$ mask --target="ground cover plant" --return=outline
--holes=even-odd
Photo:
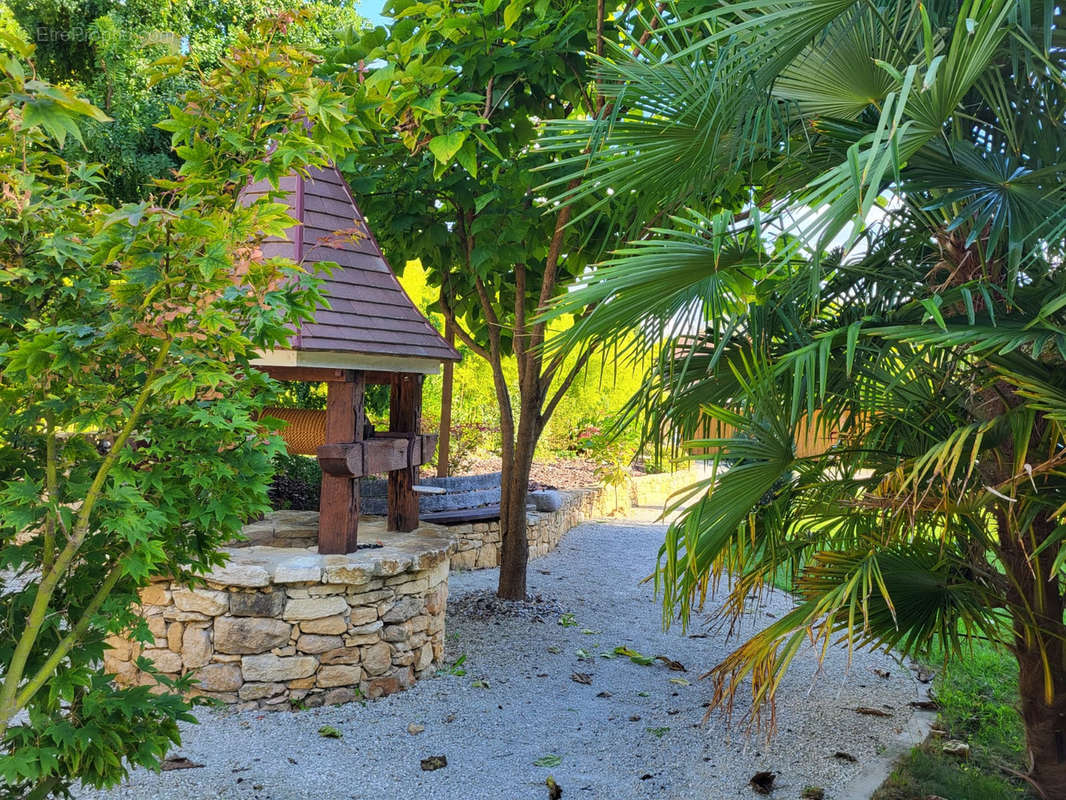
[[[541,144],[573,153],[572,169],[556,179],[560,188],[580,175],[583,199],[597,179],[625,198],[639,188],[656,229],[622,248],[559,305],[560,311],[596,305],[574,334],[604,339],[634,329],[648,346],[673,337],[633,407],[653,437],[693,438],[709,419],[725,434],[691,443],[732,466],[694,488],[695,502],[669,530],[656,574],[666,620],[687,617],[726,574],[733,576],[722,613],[734,621],[784,565],[801,600],[795,610],[740,646],[712,670],[715,706],[728,709],[750,689],[753,713],[769,712],[783,673],[808,638],[825,649],[837,640],[925,657],[937,652],[960,658],[974,637],[992,642],[1015,658],[1029,778],[1051,800],[1066,797],[1066,527],[1062,523],[1066,491],[1066,334],[1064,131],[1060,111],[1066,103],[1060,10],[1054,4],[1019,0],[855,3],[848,0],[806,0],[772,5],[730,1],[712,9],[670,8],[648,41],[613,50],[604,68],[610,107],[595,121],[551,125],[555,137]],[[813,433],[832,434],[835,445],[799,456],[797,444]]]
[[[289,227],[284,205],[267,199],[245,206],[237,197],[246,182],[324,164],[353,144],[347,99],[313,76],[314,61],[285,42],[288,14],[249,36],[162,122],[182,163],[176,174],[155,183],[149,200],[115,207],[103,199],[101,168],[63,157],[77,151],[82,116],[106,123],[106,115],[85,101],[36,76],[32,47],[17,37],[0,33],[0,369],[0,675],[0,774],[5,798],[64,795],[73,780],[96,786],[116,784],[133,764],[155,767],[178,737],[177,721],[189,718],[190,703],[173,693],[115,687],[99,666],[110,633],[129,632],[143,642],[154,638],[134,612],[138,588],[159,573],[191,579],[223,561],[219,549],[248,518],[266,509],[271,460],[281,445],[256,417],[278,388],[248,364],[254,353],[287,340],[290,325],[307,318],[319,296],[296,265],[283,259],[260,260],[258,242]],[[188,689],[193,676],[171,680],[159,675],[162,686]],[[157,65],[163,72],[184,67],[176,56]]]

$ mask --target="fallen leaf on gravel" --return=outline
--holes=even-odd
[[[290,764],[295,765],[298,763],[295,759],[290,756],[291,757],[287,757],[287,760]]]
[[[608,691],[600,691],[596,696],[596,697],[601,698],[610,698],[613,694]]]
[[[891,676],[891,671],[878,668],[873,668],[873,672],[880,677],[888,680]]]
[[[856,713],[872,716],[883,717],[892,717],[891,713],[883,710],[864,706],[860,706],[855,709]]]
[[[474,688],[486,689],[490,688],[490,684],[486,679],[482,678],[483,679],[476,679],[470,684]]]
[[[446,723],[450,723],[454,722],[456,718],[456,714],[455,713],[451,713],[444,718],[444,722]]]
[[[921,700],[919,701],[911,701],[908,705],[916,709],[921,710],[934,711],[940,708],[939,704],[933,700]]]
[[[592,675],[586,673],[573,672],[570,679],[575,682],[587,685],[590,685],[592,681]]]
[[[641,716],[637,715],[633,715],[629,717],[629,721],[634,722],[640,721],[641,720]]]
[[[562,789],[550,774],[546,780],[546,784],[548,788],[548,794],[549,800],[560,800],[563,794]]]
[[[540,767],[549,767],[558,766],[562,760],[561,756],[554,754],[548,754],[534,761],[533,764]]]
[[[649,727],[645,730],[658,738],[662,738],[670,729],[669,727]]]
[[[342,738],[343,734],[340,730],[332,726],[326,725],[321,727],[318,731],[319,736],[326,738]]]
[[[426,729],[423,725],[411,722],[407,728],[407,732],[412,735],[418,735]]]
[[[680,671],[685,672],[687,671],[683,664],[664,655],[658,655],[654,658],[663,662],[670,669],[674,671]]]
[[[185,757],[173,757],[164,760],[160,767],[161,771],[166,771],[188,769],[201,768],[205,765],[196,763]]]
[[[687,635],[689,639],[701,639],[708,638],[708,635],[704,633],[698,633],[694,634]]]
[[[447,758],[443,755],[431,756],[421,760],[421,769],[424,771],[433,771],[447,766]]]
[[[835,758],[854,763],[858,761],[856,757],[849,753],[844,751],[838,751],[834,754],[834,758]]]
[[[687,686],[691,683],[684,678],[683,678],[671,678],[670,682],[678,685]]]
[[[619,646],[614,649],[615,654],[629,657],[631,661],[640,665],[647,666],[654,664],[655,659],[651,657],[645,656],[636,651],[624,646]]]
[[[549,653],[558,654],[561,652],[561,648],[557,646],[549,646],[547,649]]]
[[[801,796],[802,800],[824,800],[825,793],[823,788],[814,786],[805,787]]]
[[[754,790],[758,793],[767,795],[771,793],[775,779],[775,773],[767,771],[761,771],[752,776],[749,783]]]

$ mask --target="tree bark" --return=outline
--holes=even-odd
[[[1064,601],[1060,579],[1049,574],[1054,551],[1048,550],[1034,556],[1026,552],[1025,539],[1037,545],[1053,532],[1057,524],[1052,520],[1038,519],[1033,523],[1032,532],[1011,530],[1007,537],[1000,537],[1004,567],[1011,584],[1008,597],[1015,622],[1013,651],[1019,666],[1020,711],[1025,731],[1030,770],[1029,777],[1042,792],[1046,800],[1066,800],[1066,625],[1064,621]],[[1007,514],[1000,514],[999,525],[1008,525]]]

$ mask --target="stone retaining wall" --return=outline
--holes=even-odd
[[[164,579],[143,589],[141,611],[155,640],[148,646],[112,636],[104,667],[123,685],[155,685],[154,679],[136,668],[136,656],[142,655],[154,662],[156,668],[171,678],[190,673],[201,683],[195,692],[244,707],[284,708],[347,702],[361,696],[373,698],[407,688],[417,679],[438,669],[443,655],[449,543],[434,527],[405,534],[385,532],[382,525],[364,524],[360,530],[362,542],[382,541],[383,547],[340,556],[323,556],[307,550],[256,545],[230,550],[231,562],[207,576],[205,587],[192,589]],[[295,523],[271,519],[274,532],[285,532],[287,524],[307,526],[304,518]]]
[[[627,513],[634,506],[662,507],[671,494],[699,479],[702,473],[694,469],[674,472],[639,476],[630,481],[630,487],[601,487],[562,491],[563,507],[554,512],[527,512],[527,532],[531,558],[539,558],[552,551],[567,532],[586,520]],[[479,569],[499,566],[499,552],[501,537],[499,520],[442,527],[454,540],[454,551],[451,556],[451,569]]]

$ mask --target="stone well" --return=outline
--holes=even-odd
[[[154,684],[152,677],[140,671],[135,664],[138,653],[152,660],[158,670],[172,677],[192,673],[200,682],[197,693],[246,707],[284,708],[346,702],[361,696],[373,698],[404,689],[439,667],[443,654],[450,539],[436,527],[424,527],[408,533],[385,532],[383,520],[363,520],[360,525],[360,544],[373,546],[347,555],[319,555],[313,547],[295,547],[291,544],[314,540],[318,515],[301,512],[278,512],[246,528],[251,540],[229,549],[230,563],[205,576],[206,586],[191,588],[164,579],[142,589],[142,613],[156,639],[150,647],[112,636],[104,664],[120,684]]]

